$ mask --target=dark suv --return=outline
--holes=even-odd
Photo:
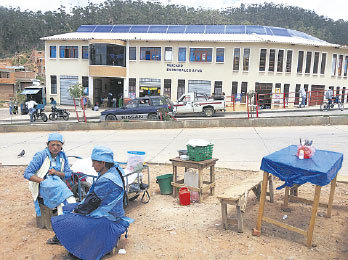
[[[142,97],[130,100],[126,105],[121,108],[110,109],[105,111],[101,112],[101,118],[100,116],[101,121],[108,120],[158,120],[159,116],[158,115],[159,110],[165,110],[172,114],[173,110],[173,103],[168,97],[164,96],[145,96],[147,97]]]

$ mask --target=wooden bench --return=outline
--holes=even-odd
[[[224,192],[217,196],[221,204],[222,216],[222,224],[226,230],[229,224],[238,224],[238,232],[243,233],[243,220],[242,213],[244,213],[246,208],[248,193],[252,190],[256,196],[259,201],[260,197],[261,191],[261,186],[263,175],[259,174],[248,178],[237,183],[233,186],[225,190]],[[227,217],[227,205],[236,205],[236,219],[232,219]],[[273,180],[271,176],[269,179],[269,191],[267,194],[270,198],[270,202],[273,202],[274,195],[273,186]]]

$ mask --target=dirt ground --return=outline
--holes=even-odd
[[[249,193],[249,197],[244,220],[245,233],[237,233],[237,227],[233,225],[224,231],[221,221],[221,208],[216,196],[227,187],[232,185],[236,185],[240,180],[257,173],[216,168],[216,192],[215,196],[206,196],[201,204],[195,203],[188,206],[180,206],[177,198],[167,195],[160,195],[159,187],[156,183],[156,176],[172,172],[171,165],[150,165],[151,181],[151,201],[147,204],[141,203],[139,198],[132,202],[126,210],[126,215],[136,220],[130,227],[127,240],[122,236],[117,249],[126,249],[126,255],[108,255],[102,259],[289,259],[348,259],[348,184],[337,183],[332,218],[324,218],[325,208],[319,209],[315,225],[313,242],[314,246],[309,250],[305,245],[305,238],[298,234],[267,223],[263,223],[261,237],[253,237],[250,230],[255,227],[258,209],[258,203],[253,193]],[[27,182],[23,177],[24,167],[18,167],[0,166],[0,259],[25,259],[29,260],[70,259],[64,247],[55,245],[46,245],[46,240],[53,236],[53,232],[35,227],[35,214],[31,196],[27,187]],[[307,228],[311,212],[311,206],[298,203],[290,203],[291,212],[283,212],[280,208],[284,192],[276,191],[274,205],[266,201],[265,215],[295,226],[301,228]],[[301,197],[313,198],[314,189],[312,185],[306,184],[298,190]],[[322,188],[321,201],[328,201],[329,185]],[[228,214],[234,214],[236,209],[230,205]],[[275,187],[280,186],[281,182],[275,181]],[[283,221],[283,215],[289,216]]]

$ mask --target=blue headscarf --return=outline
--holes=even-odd
[[[93,150],[91,155],[91,159],[97,161],[101,161],[110,163],[114,163],[114,155],[111,149],[110,149],[106,147],[100,146],[96,146]]]

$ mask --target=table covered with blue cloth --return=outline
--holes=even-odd
[[[332,179],[334,179],[342,166],[343,158],[343,153],[321,150],[316,150],[311,159],[299,159],[297,156],[297,145],[291,145],[264,157],[263,157],[260,169],[264,171],[272,174],[286,183],[276,189],[280,189],[286,186],[291,187],[295,184],[300,185],[304,184],[307,182],[320,186],[324,186],[330,183]]]

